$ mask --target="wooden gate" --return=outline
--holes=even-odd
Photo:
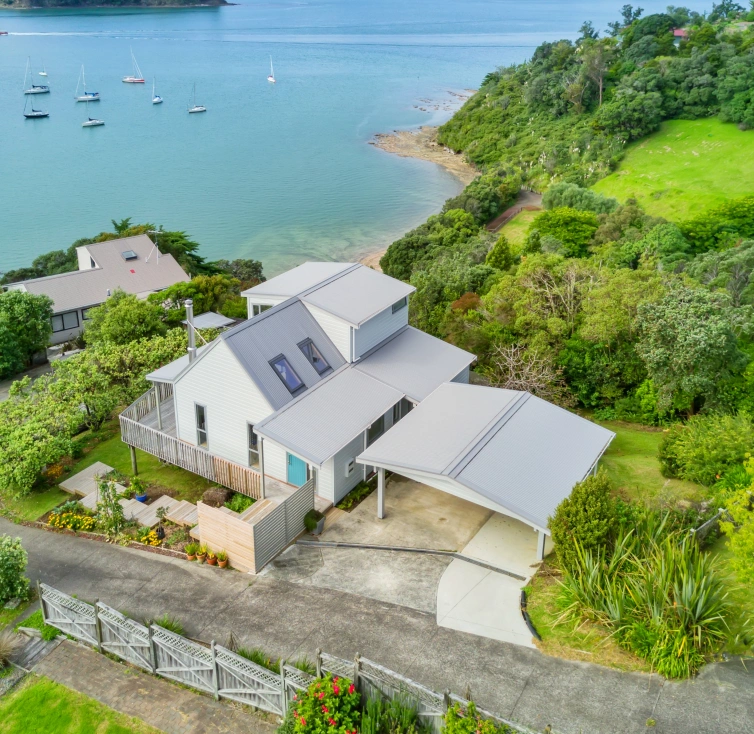
[[[44,584],[39,584],[42,613],[45,623],[55,627],[74,638],[81,640],[98,647],[96,618],[95,611],[93,606],[58,591]]]
[[[119,612],[99,602],[96,606],[97,618],[99,622],[101,645],[103,649],[129,662],[150,672],[154,672],[149,631],[147,627],[126,617]]]
[[[155,658],[155,672],[165,677],[212,694],[216,694],[216,686],[215,667],[213,659],[213,651],[162,628],[156,625],[151,626]]]
[[[218,696],[245,703],[282,716],[285,712],[281,676],[280,676],[229,650],[220,646],[215,646],[215,659],[217,666]]]

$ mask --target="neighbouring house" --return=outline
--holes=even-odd
[[[163,290],[178,282],[188,282],[190,278],[171,255],[161,254],[147,234],[76,247],[79,270],[10,284],[4,290],[18,290],[50,297],[53,302],[51,345],[65,343],[83,332],[89,309],[101,305],[117,288],[145,299],[149,294]]]
[[[358,264],[307,263],[245,291],[250,318],[209,343],[146,376],[155,386],[121,415],[122,439],[133,448],[139,448],[251,496],[283,502],[301,486],[313,487],[320,508],[336,503],[360,482],[377,471],[379,516],[384,514],[384,470],[396,472],[521,520],[540,533],[543,553],[548,513],[594,468],[613,435],[609,431],[527,393],[468,385],[473,355],[408,325],[408,302],[414,287]]]

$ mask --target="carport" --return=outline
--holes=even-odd
[[[456,383],[444,383],[396,425],[370,446],[357,458],[357,462],[376,468],[378,473],[377,517],[385,517],[385,470],[428,485],[524,523],[537,532],[537,560],[544,558],[548,519],[574,486],[596,469],[597,463],[615,435],[610,431],[577,415],[525,392]]]

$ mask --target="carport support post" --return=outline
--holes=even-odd
[[[545,547],[546,535],[543,531],[539,530],[538,532],[537,547],[537,561],[544,561],[545,551]]]
[[[377,499],[377,515],[378,519],[383,519],[385,515],[385,468],[378,468],[378,475],[377,490],[378,494]]]
[[[132,470],[132,474],[135,476],[138,475],[137,461],[136,456],[136,451],[134,446],[129,446]]]

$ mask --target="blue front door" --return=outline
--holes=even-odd
[[[289,484],[299,487],[306,483],[307,479],[307,466],[305,462],[299,458],[290,454],[287,454],[287,480]]]

